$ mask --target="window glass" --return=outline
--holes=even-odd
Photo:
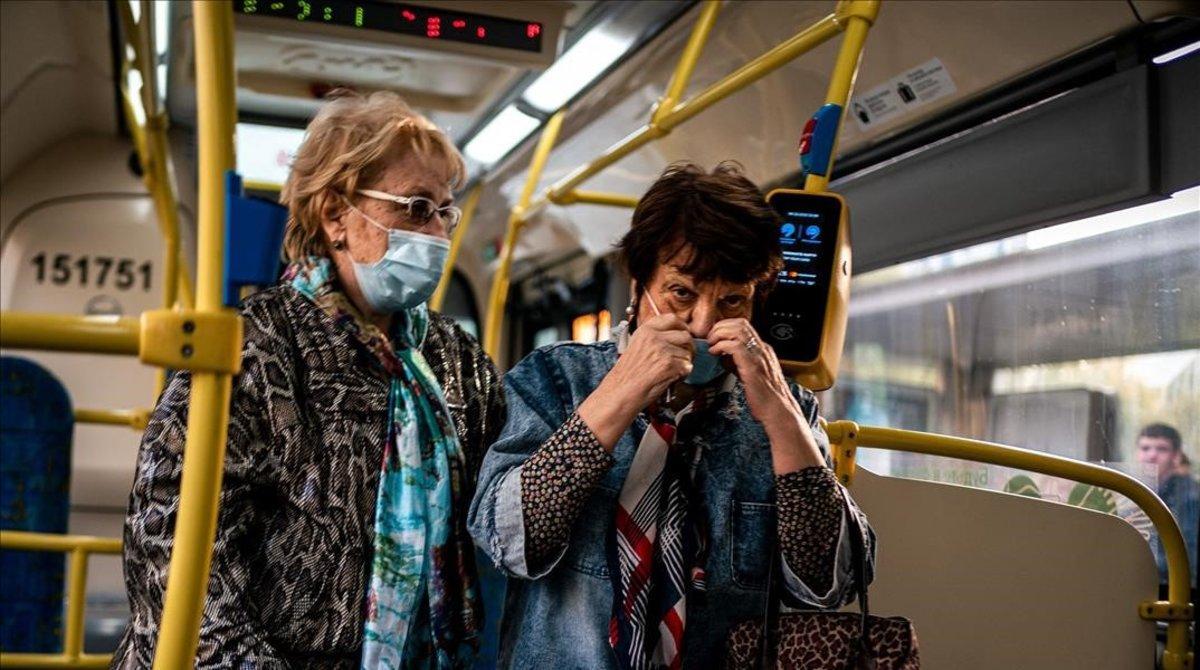
[[[478,312],[475,301],[471,293],[469,285],[461,273],[454,269],[446,291],[440,312],[454,319],[463,330],[474,337],[479,338]]]
[[[838,385],[826,397],[826,414],[869,424],[978,438],[1109,465],[1143,480],[1172,507],[1194,553],[1199,493],[1195,467],[1200,449],[1200,189],[1191,189],[1163,201],[1042,229],[863,274],[854,279],[846,347]],[[1120,514],[1150,537],[1150,526],[1125,499],[1060,481],[1001,468],[909,453],[864,449],[859,462],[876,472],[1029,494]],[[1150,424],[1168,424],[1181,435],[1181,451],[1171,454],[1169,467],[1139,450],[1139,433]]]
[[[243,179],[281,184],[285,181],[290,170],[291,162],[304,137],[304,131],[300,129],[245,123],[238,123],[236,127],[236,144],[237,168]]]

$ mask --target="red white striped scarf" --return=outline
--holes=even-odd
[[[688,495],[699,454],[688,455],[675,446],[676,428],[687,415],[706,404],[707,397],[699,396],[673,419],[651,407],[651,421],[637,449],[618,500],[615,523],[615,556],[610,557],[613,569],[614,602],[609,637],[620,668],[681,668],[688,587],[703,590],[704,522],[690,511]]]

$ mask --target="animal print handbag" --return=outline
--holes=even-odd
[[[879,617],[869,615],[865,578],[867,557],[857,516],[851,512],[848,516],[852,527],[847,529],[851,536],[852,556],[860,613],[817,611],[780,613],[779,575],[774,556],[768,575],[766,607],[763,620],[752,619],[735,624],[728,633],[725,666],[728,670],[755,668],[763,670],[783,669],[830,670],[920,670],[917,636],[912,622],[902,617]]]

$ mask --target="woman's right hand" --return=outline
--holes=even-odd
[[[693,347],[691,335],[683,321],[672,313],[646,319],[631,336],[625,350],[597,388],[579,407],[577,412],[605,448],[611,451],[621,436],[641,411],[652,402],[662,396],[669,386],[686,377],[692,370]]]

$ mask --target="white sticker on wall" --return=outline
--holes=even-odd
[[[934,58],[901,74],[874,88],[852,98],[848,112],[855,120],[860,130],[867,130],[905,114],[914,109],[954,93],[957,89],[948,72],[939,59]]]

